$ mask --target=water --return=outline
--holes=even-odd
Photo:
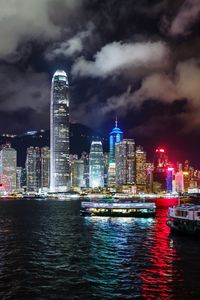
[[[156,219],[97,218],[84,218],[79,216],[80,201],[59,201],[17,200],[0,202],[0,299],[28,300],[33,299],[136,299],[200,299],[200,293],[199,279],[200,275],[200,241],[187,237],[170,235],[170,231],[166,224],[166,218],[167,208],[158,209]]]

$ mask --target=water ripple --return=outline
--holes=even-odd
[[[97,218],[83,218],[79,216],[80,201],[63,202],[55,201],[24,201],[0,202],[0,299],[40,299],[136,299],[196,299],[200,294],[200,289],[198,285],[200,256],[199,247],[199,241],[189,240],[186,246],[185,238],[171,236],[166,223],[166,209],[158,209],[156,219]]]

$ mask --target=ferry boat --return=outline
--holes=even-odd
[[[82,202],[81,205],[81,209],[80,214],[84,216],[101,216],[120,217],[154,217],[155,215],[156,207],[155,203],[135,202],[91,202],[87,201],[89,202]]]
[[[172,231],[175,231],[186,234],[196,235],[200,236],[200,205],[192,204],[183,204],[177,206],[171,207],[169,208],[168,213],[169,221],[167,221],[167,225],[171,228]]]

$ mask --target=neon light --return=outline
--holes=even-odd
[[[162,148],[158,148],[157,147],[156,152],[164,153],[166,151]]]
[[[175,169],[172,167],[168,167],[167,171],[168,170],[169,171],[173,171]]]

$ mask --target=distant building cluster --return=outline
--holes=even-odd
[[[90,191],[94,192],[105,191],[124,193],[183,193],[198,191],[200,184],[200,172],[191,167],[188,161],[181,163],[172,164],[169,159],[166,152],[163,148],[156,149],[153,161],[149,161],[146,153],[143,148],[135,143],[134,139],[125,138],[123,131],[119,128],[117,118],[114,127],[111,131],[109,137],[109,153],[104,153],[102,143],[99,139],[91,141],[90,153],[83,152],[79,158],[76,154],[70,154],[69,133],[69,88],[66,72],[57,70],[52,78],[51,95],[50,130],[50,147],[31,147],[27,148],[25,168],[17,166],[17,151],[8,144],[2,145],[0,151],[0,194],[8,194],[18,192],[37,193],[41,192],[60,193],[71,191]],[[26,133],[32,135],[33,131]]]

